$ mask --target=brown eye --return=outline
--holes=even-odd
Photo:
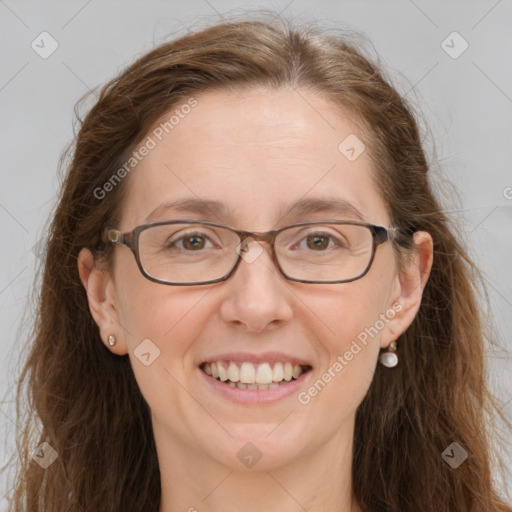
[[[201,249],[205,248],[204,247],[205,243],[204,237],[193,235],[194,236],[190,236],[182,238],[184,248],[188,250]]]
[[[329,238],[331,237],[325,236],[312,235],[307,237],[307,244],[308,248],[315,250],[318,249],[324,249],[328,247],[329,243]]]

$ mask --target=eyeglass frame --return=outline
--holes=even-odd
[[[163,280],[149,275],[142,265],[139,250],[139,237],[141,232],[156,226],[176,224],[199,224],[227,229],[238,235],[240,240],[239,246],[243,244],[246,239],[251,238],[258,242],[266,242],[270,244],[272,260],[281,274],[287,279],[292,281],[310,284],[338,284],[350,282],[360,279],[368,273],[374,260],[377,246],[389,241],[396,240],[399,232],[399,227],[387,227],[359,221],[337,220],[306,221],[285,226],[265,232],[255,232],[242,230],[226,225],[205,220],[189,219],[181,219],[177,220],[159,221],[140,225],[129,231],[123,232],[114,228],[106,228],[104,232],[104,239],[108,242],[113,244],[117,243],[128,247],[133,253],[140,271],[144,277],[151,281],[161,284],[177,286],[188,286],[212,284],[227,280],[234,274],[242,259],[242,251],[238,252],[238,257],[234,265],[228,273],[222,277],[214,280],[195,282],[176,283]],[[308,225],[316,225],[318,224],[333,224],[362,226],[370,230],[372,237],[372,253],[368,265],[362,273],[352,278],[335,281],[316,281],[297,279],[288,276],[282,269],[275,251],[275,240],[279,233],[290,228]]]

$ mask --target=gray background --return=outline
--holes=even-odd
[[[425,144],[432,160],[435,152],[439,164],[435,173],[447,208],[464,231],[470,252],[485,273],[498,340],[506,349],[490,355],[491,377],[504,411],[512,417],[511,384],[512,276],[510,265],[512,250],[512,174],[509,167],[512,160],[512,59],[511,0],[454,1],[398,0],[394,1],[286,0],[247,2],[212,0],[121,2],[93,0],[64,2],[0,0],[0,39],[2,51],[0,74],[0,151],[1,159],[0,214],[1,257],[0,276],[0,400],[0,464],[4,464],[14,448],[15,421],[14,392],[20,352],[26,344],[26,332],[21,325],[22,314],[29,311],[28,300],[34,277],[40,239],[59,186],[57,167],[60,155],[73,136],[73,105],[86,91],[106,82],[142,52],[195,24],[212,21],[244,9],[269,8],[298,21],[318,20],[327,26],[347,27],[360,31],[370,39],[400,91],[424,113],[429,130]],[[48,31],[60,46],[47,60],[40,57],[30,45],[44,31]],[[457,192],[456,198],[444,180],[450,180]],[[466,40],[469,47],[454,59]],[[1,482],[1,495],[8,484]],[[455,30],[463,37],[449,36]]]

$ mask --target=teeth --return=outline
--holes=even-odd
[[[274,367],[272,376],[272,380],[275,382],[279,382],[283,380],[284,378],[283,366],[281,362],[279,362],[274,365]]]
[[[240,380],[239,375],[239,370],[237,365],[232,362],[231,362],[228,369],[227,374],[228,379],[232,382],[237,382]]]
[[[232,384],[238,388],[243,389],[257,389],[261,390],[270,388],[269,387],[269,385],[265,384],[246,384],[239,382],[235,384],[233,383],[229,383]],[[275,387],[278,386],[277,382],[276,384],[275,382]]]
[[[298,379],[302,372],[302,368],[298,365],[294,365],[292,369],[292,375],[294,379]]]
[[[291,363],[287,362],[286,362],[283,369],[284,373],[284,380],[289,381],[290,381],[293,375],[293,369]]]
[[[271,363],[265,362],[256,366],[249,362],[244,362],[239,366],[234,362],[217,361],[203,364],[203,369],[207,374],[223,382],[244,389],[268,389],[273,388],[283,381],[289,382],[293,379],[298,379],[304,370],[300,365],[293,365],[289,362],[284,363],[276,362],[272,370]]]
[[[219,377],[222,382],[223,380],[223,382],[228,380],[228,376],[227,371],[224,367],[223,363],[222,362],[218,362],[216,366],[217,366],[218,372]]]
[[[244,362],[241,364],[240,371],[240,382],[245,383],[255,383],[255,370],[254,365],[248,362]]]
[[[256,374],[255,378],[255,382],[259,384],[267,384],[272,383],[273,377],[273,373],[269,363],[264,363],[259,365]]]

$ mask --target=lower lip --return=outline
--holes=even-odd
[[[230,386],[208,375],[198,367],[198,370],[207,384],[216,392],[220,393],[224,397],[229,400],[238,404],[267,404],[276,402],[286,397],[298,392],[298,390],[305,382],[313,371],[309,370],[302,374],[298,379],[286,382],[286,381],[276,387],[269,389],[244,389]]]

